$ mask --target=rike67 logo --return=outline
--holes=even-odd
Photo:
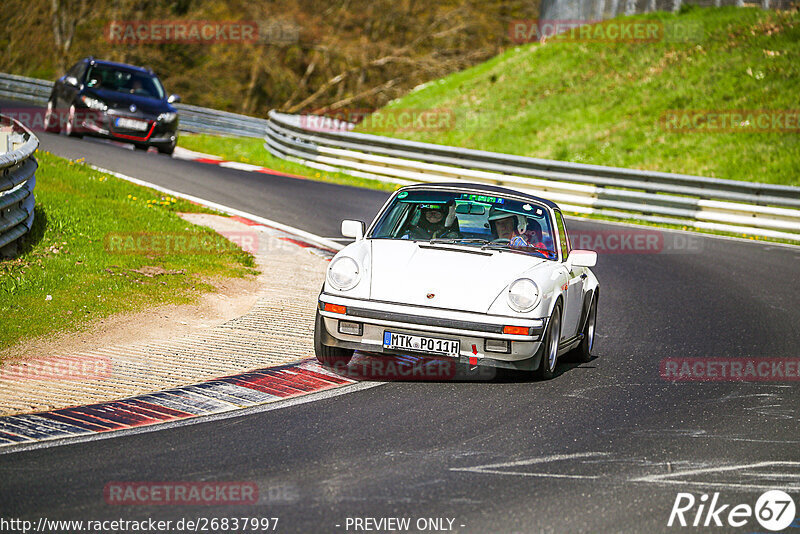
[[[685,527],[743,527],[751,523],[754,518],[762,528],[772,531],[780,531],[789,527],[796,518],[796,506],[792,497],[782,490],[771,490],[762,494],[755,502],[755,506],[743,503],[737,504],[723,503],[717,491],[709,498],[709,494],[702,494],[699,498],[691,493],[678,493],[672,508],[667,525]]]

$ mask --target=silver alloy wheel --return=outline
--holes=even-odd
[[[587,319],[587,330],[586,334],[588,338],[587,343],[587,347],[590,354],[593,347],[594,336],[595,334],[596,312],[597,306],[595,300],[590,308],[589,316]]]
[[[560,336],[560,314],[554,313],[551,319],[550,335],[548,341],[547,356],[548,354],[548,371],[553,372],[555,368],[558,354],[558,343]]]

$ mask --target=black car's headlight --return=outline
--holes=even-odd
[[[511,308],[519,312],[527,312],[531,310],[538,304],[540,297],[540,292],[536,283],[529,279],[525,278],[521,278],[513,282],[509,287],[507,295],[508,302]]]
[[[342,290],[348,290],[354,287],[358,282],[360,273],[358,264],[355,260],[347,256],[343,256],[333,261],[328,270],[328,280],[335,289]]]
[[[83,104],[90,109],[100,111],[105,111],[109,108],[105,103],[95,98],[83,95],[79,98]]]
[[[157,119],[159,122],[170,123],[174,121],[177,117],[177,113],[175,112],[166,112],[160,114]]]

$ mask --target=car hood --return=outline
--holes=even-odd
[[[431,245],[402,240],[371,240],[371,282],[370,299],[480,313],[486,313],[498,296],[509,284],[532,268],[547,261],[540,258],[509,252],[485,251],[479,254],[480,248],[446,245]]]
[[[141,112],[156,115],[162,113],[169,112],[175,110],[166,101],[142,96],[122,93],[115,91],[100,89],[86,89],[85,94],[99,99],[106,103],[110,108],[127,110],[133,103]]]

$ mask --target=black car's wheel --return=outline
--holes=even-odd
[[[170,145],[161,145],[157,146],[158,152],[162,154],[170,155],[174,154],[175,146],[176,145],[172,144]]]
[[[537,373],[537,377],[542,380],[547,380],[553,378],[558,359],[558,346],[561,333],[561,306],[559,302],[555,307],[551,316],[542,348],[540,350],[542,353],[541,361]]]
[[[595,336],[597,307],[597,297],[594,296],[590,305],[583,331],[583,338],[580,344],[570,352],[570,357],[575,361],[585,363],[591,360],[591,353]]]
[[[44,128],[46,132],[59,133],[60,131],[60,125],[59,118],[55,116],[55,106],[52,100],[49,100],[47,104],[47,108],[44,120]]]
[[[317,310],[315,323],[314,342],[315,355],[319,362],[329,367],[339,370],[343,370],[352,358],[354,350],[327,346],[322,343],[322,335],[325,329],[323,318]]]
[[[76,123],[76,117],[75,108],[74,104],[70,106],[68,118],[65,125],[65,131],[68,136],[79,138],[83,138],[83,134],[78,132],[78,129]]]
[[[149,146],[145,144],[141,144],[135,143],[137,144],[134,144],[135,149],[138,150],[147,151],[149,148]]]

